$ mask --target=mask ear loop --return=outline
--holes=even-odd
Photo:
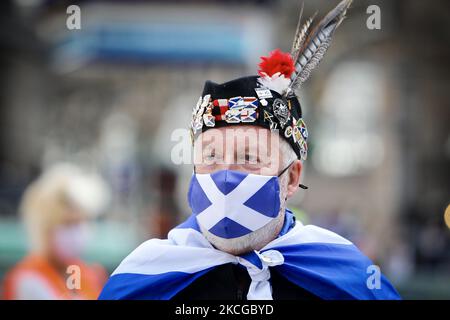
[[[278,178],[279,177],[289,169],[294,162],[295,160],[293,161],[285,168],[278,174]],[[301,184],[299,184],[299,187],[303,189],[307,189],[309,188],[305,185]]]

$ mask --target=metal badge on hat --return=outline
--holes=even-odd
[[[192,117],[191,127],[194,135],[199,131],[202,129],[203,125],[203,117],[202,117],[206,107],[210,104],[210,101],[211,95],[205,95],[204,98],[200,97],[196,105],[193,110]]]
[[[202,123],[199,120],[199,119],[198,115],[201,114],[202,97],[199,97],[199,99],[197,103],[193,109],[191,123],[191,127],[192,133],[195,135],[199,129],[200,131],[202,127]]]
[[[206,126],[210,127],[214,127],[215,125],[215,118],[212,114],[213,105],[211,101],[209,101],[208,105],[207,105],[205,113],[203,115],[203,121]]]
[[[297,125],[298,126],[302,136],[306,141],[308,138],[308,131],[305,122],[304,123],[303,118],[300,118]]]
[[[254,107],[246,107],[241,110],[241,115],[240,113],[241,118],[241,122],[246,123],[250,123],[255,121],[256,119],[256,108]]]
[[[255,121],[257,113],[256,110],[258,106],[258,99],[254,97],[244,97],[244,102],[245,106],[241,111],[241,122],[246,123],[250,123]]]
[[[287,126],[284,133],[286,138],[290,138],[292,135],[293,131],[291,126]]]
[[[284,101],[278,98],[274,100],[272,107],[273,107],[273,111],[275,116],[278,120],[282,129],[284,129],[285,126],[289,119],[290,113],[288,108]]]
[[[228,123],[239,123],[240,121],[240,114],[241,108],[244,104],[242,97],[234,97],[229,99],[228,100],[228,105],[229,109],[225,113],[225,121]]]
[[[244,97],[238,96],[240,97],[233,97],[228,100],[228,105],[229,109],[225,113],[225,121],[228,123],[241,123],[239,122],[247,123],[255,122],[257,113],[256,110],[258,106],[258,99],[254,97]]]
[[[239,123],[240,121],[240,110],[236,109],[230,109],[226,111],[225,116],[225,121],[228,123]]]
[[[270,128],[271,131],[276,130],[278,128],[278,124],[272,120],[274,116],[268,112],[269,111],[264,110],[264,118],[263,118],[265,122],[269,122]]]
[[[293,116],[292,120],[293,136],[294,143],[295,142],[299,141],[302,137],[301,132],[298,126],[299,125],[299,121],[297,121]]]
[[[265,88],[255,88],[255,91],[259,99],[264,99],[271,98],[273,97],[271,91],[269,89]]]
[[[307,153],[308,149],[306,141],[303,139],[302,138],[299,142],[300,148],[300,153],[302,160],[306,160],[307,158]]]

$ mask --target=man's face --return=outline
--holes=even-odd
[[[278,133],[267,129],[250,125],[241,125],[233,127],[227,127],[210,129],[201,134],[197,139],[194,146],[194,158],[195,170],[197,174],[210,174],[220,170],[230,170],[269,176],[277,176],[288,164],[280,147],[282,142]],[[275,238],[281,230],[284,220],[284,211],[287,198],[293,194],[297,188],[301,167],[300,161],[296,160],[286,172],[279,177],[280,192],[279,196],[281,207],[278,216],[265,226],[245,236],[229,239],[220,238],[203,229],[202,232],[209,241],[218,249],[236,255],[253,250],[259,250]]]
[[[194,162],[197,173],[212,173],[219,170],[232,170],[255,174],[266,175],[276,175],[284,168],[281,168],[283,157],[280,151],[280,146],[279,135],[265,128],[248,125],[240,125],[235,127],[226,127],[210,129],[200,135],[195,143]]]

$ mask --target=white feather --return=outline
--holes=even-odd
[[[291,82],[292,81],[279,72],[276,73],[271,76],[269,76],[265,73],[263,72],[261,76],[258,80],[258,81],[262,86],[274,91],[275,91],[281,95],[285,93]]]

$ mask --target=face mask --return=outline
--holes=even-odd
[[[193,174],[188,194],[188,201],[193,213],[196,217],[198,223],[202,228],[219,237],[229,239],[243,236],[262,228],[278,216],[280,209],[280,194],[279,177],[291,166],[289,165],[277,176],[269,176],[250,174],[236,171],[226,170],[218,171],[211,174]]]
[[[57,254],[61,259],[66,260],[70,260],[75,259],[79,257],[83,251],[89,239],[88,227],[84,223],[80,223],[67,226],[60,226],[55,230],[53,240],[54,248]]]

